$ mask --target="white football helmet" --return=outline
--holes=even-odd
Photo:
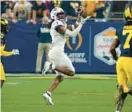
[[[51,18],[51,19],[55,20],[59,20],[66,21],[66,18],[65,13],[63,9],[59,7],[54,7],[56,8],[53,8],[50,14]]]

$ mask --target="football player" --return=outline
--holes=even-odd
[[[67,29],[69,28],[66,22],[67,21],[64,10],[61,8],[57,7],[53,9],[52,8],[51,14],[51,18],[53,21],[51,25],[50,33],[52,38],[52,47],[50,51],[49,52],[49,58],[51,63],[49,63],[45,64],[45,72],[49,70],[49,67],[57,71],[58,75],[51,86],[46,93],[43,94],[44,97],[49,104],[54,105],[54,103],[52,101],[51,94],[52,94],[54,90],[59,84],[63,79],[63,75],[72,76],[76,75],[75,74],[75,69],[72,64],[71,60],[69,58],[64,52],[64,47],[66,42],[66,38],[67,36],[72,37],[76,37],[77,35],[80,31],[83,25],[90,17],[86,17],[85,19],[80,16],[82,11],[79,10],[78,17],[78,21],[75,23],[79,25],[75,28],[72,28],[75,30],[71,30]]]
[[[124,102],[124,101],[128,94],[132,95],[132,88],[131,90],[128,84],[132,84],[132,6],[128,6],[125,10],[124,12],[124,16],[126,21],[126,24],[122,27],[124,28],[122,28],[116,32],[116,35],[110,49],[110,51],[114,59],[117,60],[116,66],[117,78],[118,86],[118,90],[119,94],[116,102],[116,112],[121,112]],[[121,54],[119,58],[118,58],[117,54],[115,50],[120,44],[121,46]]]
[[[1,25],[1,29],[0,40],[1,41],[0,44],[0,56],[8,56],[15,55],[19,55],[19,50],[15,49],[13,49],[13,50],[9,52],[10,51],[6,51],[4,50],[6,45],[5,41],[5,37],[4,36],[8,31],[8,21],[5,19],[1,19],[0,21]],[[5,73],[4,68],[2,62],[0,62],[0,79],[1,89],[5,81]]]

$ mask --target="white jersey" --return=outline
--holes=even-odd
[[[60,25],[65,27],[66,29],[67,25],[65,22],[58,20],[57,20],[53,22],[51,26],[50,32],[52,39],[52,49],[50,50],[48,55],[49,57],[50,62],[54,63],[55,67],[68,67],[71,71],[75,72],[75,68],[73,66],[71,61],[68,56],[64,53],[64,48],[66,41],[66,36],[65,34],[61,34],[56,31],[56,27],[60,26]]]
[[[57,52],[59,50],[60,51],[64,51],[64,47],[66,42],[66,35],[64,34],[60,34],[60,33],[56,31],[56,27],[60,26],[60,25],[65,27],[66,29],[67,25],[65,22],[59,20],[55,20],[52,24],[51,26],[50,33],[50,34],[52,38],[52,49],[57,49]]]

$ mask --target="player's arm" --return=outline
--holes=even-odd
[[[61,34],[65,34],[71,37],[76,37],[77,35],[80,31],[82,27],[82,24],[80,24],[77,28],[72,31],[67,28],[63,26],[58,26],[56,29],[56,31],[60,33]]]
[[[83,6],[81,6],[77,8],[76,11],[77,15],[77,19],[75,24],[75,28],[78,26],[82,19],[82,18],[84,11],[85,10]]]
[[[2,50],[1,52],[1,56],[12,56],[13,54],[13,52],[12,51],[8,51]]]
[[[11,50],[13,51],[8,51],[2,50],[1,52],[1,56],[10,56],[15,55],[19,55],[19,50],[15,49]]]
[[[72,32],[76,27],[77,29],[77,27],[81,21],[81,17],[80,14],[77,18],[77,20],[74,26],[73,24],[71,25],[67,25],[67,29],[71,30]]]
[[[1,52],[1,56],[6,56],[19,55],[19,50],[18,49],[14,49],[11,51],[6,51],[4,50],[5,46],[1,46],[0,48]]]
[[[82,7],[80,7],[76,9],[77,17],[77,21],[76,19],[75,25],[67,25],[67,28],[70,30],[74,30],[76,27],[77,29],[77,27],[81,21],[82,16],[81,15],[83,14],[84,8]]]
[[[117,62],[118,57],[116,51],[116,49],[119,45],[120,44],[119,41],[118,37],[116,36],[114,39],[112,44],[110,48],[110,52],[112,55],[115,61],[116,60]]]
[[[13,55],[13,52],[11,51],[5,51],[4,48],[5,50],[5,45],[0,47],[1,51],[1,56],[9,56]]]
[[[75,25],[67,25],[67,28],[70,30],[74,30],[76,27],[77,29],[77,27],[81,21],[81,17],[82,18],[80,14],[78,14],[77,19],[75,23]]]
[[[78,28],[76,28],[72,31],[68,29],[64,26],[63,25],[59,25],[55,28],[57,32],[61,33],[59,34],[64,34],[69,36],[72,37],[76,37],[77,35],[80,31],[83,25],[89,18],[90,17],[86,17],[86,18],[81,20],[81,21],[77,27]]]

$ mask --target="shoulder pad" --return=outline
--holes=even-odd
[[[59,21],[61,20],[57,20],[52,23],[52,27],[55,28],[58,26],[65,26],[65,22]]]

